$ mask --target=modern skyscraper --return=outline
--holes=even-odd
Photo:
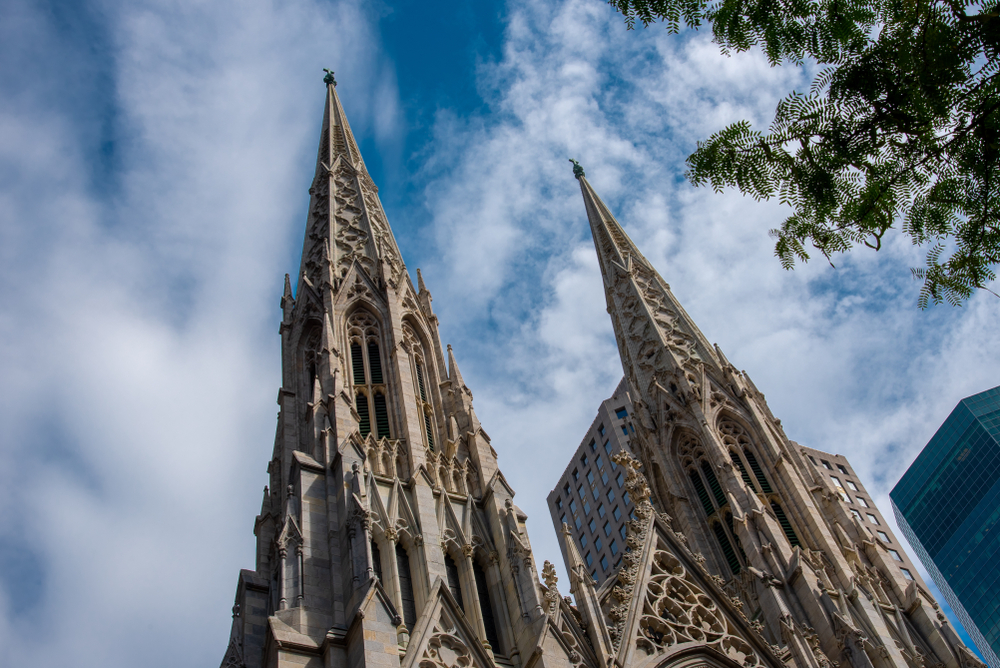
[[[902,577],[885,550],[850,518],[823,477],[811,474],[752,384],[706,342],[580,175],[634,408],[632,444],[650,475],[649,484],[627,451],[614,453],[634,509],[627,526],[623,567],[598,589],[572,539],[566,548],[575,607],[559,593],[554,568],[546,562],[539,578],[523,512],[499,467],[497,452],[480,423],[451,348],[442,347],[430,295],[419,273],[413,286],[339,100],[331,72],[296,290],[287,278],[281,304],[282,375],[276,436],[261,507],[255,522],[256,568],[239,573],[230,640],[221,665],[228,668],[401,666],[427,668],[670,666],[725,668],[831,668],[831,658],[846,668],[971,668],[982,665],[958,640],[927,594]]]
[[[616,571],[624,553],[626,538],[626,524],[632,514],[633,505],[625,486],[625,472],[612,458],[619,450],[630,452],[629,439],[636,431],[629,418],[633,407],[623,378],[612,396],[601,403],[595,418],[556,486],[548,495],[547,502],[557,534],[562,532],[564,523],[568,526],[572,540],[576,542],[595,582],[599,584]],[[560,542],[566,562],[565,542]]]
[[[962,399],[889,494],[899,526],[951,606],[992,668],[1000,667],[1000,513],[1000,386]]]

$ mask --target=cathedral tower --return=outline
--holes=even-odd
[[[906,579],[885,545],[860,523],[828,479],[816,473],[803,448],[788,439],[749,376],[732,366],[717,346],[712,346],[592,188],[579,164],[575,166],[604,281],[606,301],[634,407],[633,449],[642,461],[631,464],[644,472],[654,517],[648,522],[631,521],[630,548],[619,574],[597,592],[587,576],[575,578],[576,595],[612,612],[608,626],[614,646],[636,645],[640,651],[631,655],[620,649],[618,656],[640,656],[656,665],[668,665],[677,648],[700,637],[678,622],[689,594],[682,584],[651,588],[656,573],[692,571],[691,567],[675,565],[691,554],[728,599],[714,602],[719,610],[730,602],[781,662],[803,668],[907,668],[983,666],[962,643],[928,592],[916,581]],[[641,532],[660,531],[662,562],[642,552],[654,541]],[[636,596],[645,596],[645,607],[638,623],[626,613]],[[671,536],[683,545],[667,546]]]
[[[256,568],[239,573],[231,636],[222,667],[513,666],[571,665],[569,657],[593,655],[576,621],[553,622],[553,610],[569,610],[568,604],[539,582],[522,511],[513,502],[514,494],[498,467],[497,455],[473,408],[473,395],[460,374],[451,346],[442,348],[430,295],[418,270],[418,286],[412,283],[329,73],[326,79],[326,100],[300,270],[293,283],[287,275],[281,305],[282,385],[278,393],[279,415],[268,483],[254,527],[257,543]]]

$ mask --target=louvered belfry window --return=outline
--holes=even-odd
[[[355,405],[359,418],[359,432],[363,438],[374,432],[376,438],[391,438],[388,397],[379,344],[380,329],[377,322],[371,314],[364,310],[358,309],[348,319],[347,325],[350,342],[350,365],[355,397]]]
[[[682,459],[696,494],[704,510],[711,530],[715,535],[720,549],[731,570],[736,574],[747,564],[746,557],[735,529],[728,496],[709,461],[699,440],[693,433],[678,439],[677,453]],[[769,505],[790,544],[794,546],[801,546],[801,542],[794,528],[792,521],[783,508],[780,493],[775,490],[754,450],[754,443],[747,428],[732,418],[724,417],[719,421],[719,433],[734,467],[748,491],[757,495],[765,504]]]

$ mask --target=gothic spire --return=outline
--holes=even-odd
[[[457,391],[466,385],[465,384],[456,361],[451,344],[447,344],[449,372],[449,379],[452,383],[452,387]]]
[[[573,169],[580,185],[604,282],[606,298],[626,375],[632,385],[645,399],[650,397],[657,382],[665,389],[673,383],[687,389],[700,383],[698,368],[701,362],[720,370],[721,366],[715,350],[674,296],[668,285],[639,250],[589,183],[578,165]]]
[[[326,77],[326,101],[314,179],[310,189],[311,201],[299,280],[305,277],[318,288],[327,282],[336,289],[356,261],[373,281],[377,276],[396,283],[405,267],[378,197],[378,190],[367,171],[338,95],[332,73]]]

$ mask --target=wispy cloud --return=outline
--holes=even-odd
[[[252,523],[270,449],[280,362],[275,325],[281,274],[296,266],[320,115],[318,66],[334,66],[351,122],[362,143],[392,154],[406,130],[393,72],[364,3],[180,4],[165,2],[87,4],[70,18],[13,0],[0,9],[0,262],[0,388],[0,665],[99,666],[214,664],[224,651],[237,569],[253,565]],[[440,317],[521,507],[528,511],[536,557],[561,563],[543,500],[603,398],[610,394],[621,374],[581,200],[567,158],[581,159],[591,180],[706,333],[753,376],[793,439],[849,455],[886,509],[885,492],[958,398],[996,383],[1000,363],[989,349],[999,322],[994,304],[977,297],[965,309],[918,312],[906,267],[919,264],[919,253],[898,239],[879,255],[861,252],[787,273],[778,267],[765,231],[786,215],[779,206],[690,188],[680,176],[694,141],[740,117],[766,124],[779,96],[804,80],[798,69],[770,69],[757,54],[722,58],[703,34],[671,37],[658,28],[630,33],[599,0],[510,3],[502,58],[480,62],[478,82],[489,110],[471,119],[440,108],[414,178],[426,187],[410,206],[431,212],[419,255],[403,247],[411,267],[422,265]],[[407,210],[389,211],[397,229],[411,225]]]
[[[344,95],[364,111],[377,104],[379,113],[357,113],[361,132],[372,117],[376,136],[395,132],[393,89],[352,91],[383,68],[371,19],[353,3],[300,2],[246,5],[227,3],[184,5],[167,2],[89,5],[85,9],[102,29],[84,49],[65,41],[64,17],[27,2],[6,4],[5,77],[0,113],[0,170],[8,176],[0,186],[4,305],[0,313],[3,447],[0,453],[0,665],[64,666],[69,655],[78,666],[211,665],[219,661],[227,641],[231,600],[239,567],[253,566],[252,523],[274,426],[274,392],[280,378],[275,326],[282,273],[299,243],[320,113],[322,65],[334,64],[347,82]],[[58,86],[58,71],[47,69],[60,60],[68,62],[69,80]],[[96,75],[78,62],[103,69]]]

